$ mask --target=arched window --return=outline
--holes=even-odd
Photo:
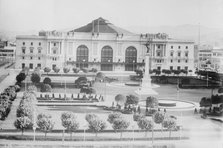
[[[88,48],[84,45],[80,45],[77,49],[76,57],[76,61],[77,61],[76,67],[85,68],[89,67],[88,66],[88,60],[89,52]]]
[[[113,63],[112,65],[113,59],[113,49],[109,46],[104,46],[101,51],[101,70],[104,71],[112,71],[113,69]]]
[[[127,48],[125,54],[125,70],[128,71],[134,71],[135,69],[135,68],[137,61],[137,51],[135,47],[131,46]]]

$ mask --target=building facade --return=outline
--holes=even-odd
[[[10,43],[7,41],[1,41],[0,39],[0,59],[1,61],[5,61],[14,62],[15,60],[15,55],[16,45],[12,43]]]
[[[61,68],[66,67],[90,68],[95,68],[101,71],[133,71],[138,68],[143,68],[144,64],[145,54],[148,49],[151,55],[151,69],[181,69],[194,70],[194,42],[170,39],[167,34],[135,34],[115,26],[102,18],[99,18],[84,26],[67,32],[53,31],[40,31],[38,36],[17,36],[16,59],[16,68],[22,69],[20,68],[28,67],[32,69],[38,66],[42,68],[47,67],[53,68],[57,67]]]

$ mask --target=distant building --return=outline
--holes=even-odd
[[[0,60],[3,61],[11,61],[11,62],[15,61],[15,52],[16,48],[15,44],[11,43],[7,41],[0,41]]]
[[[213,66],[213,67],[217,72],[222,73],[223,73],[223,48],[213,48],[212,53],[213,53],[212,56],[211,62]]]
[[[40,31],[38,36],[25,35],[18,35],[16,38],[16,68],[22,69],[26,66],[32,69],[38,66],[42,68],[47,67],[53,68],[57,67],[61,68],[66,66],[70,67],[87,68],[95,68],[101,71],[133,71],[138,68],[142,68],[144,65],[144,60],[147,50],[146,43],[150,51],[152,63],[151,69],[181,69],[194,70],[194,41],[189,41],[177,40],[169,38],[167,34],[162,33],[154,34],[135,34],[115,26],[103,18],[98,18],[85,26],[65,32],[55,31]]]

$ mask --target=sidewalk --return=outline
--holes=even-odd
[[[16,81],[17,72],[16,72],[13,70],[9,69],[8,73],[10,74],[0,83],[0,92],[1,92],[6,88],[11,85],[14,85]]]

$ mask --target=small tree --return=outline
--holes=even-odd
[[[79,69],[75,68],[72,69],[74,73],[78,73],[79,71]]]
[[[70,112],[65,112],[61,114],[61,116],[62,126],[66,128],[69,133],[70,131],[70,137],[72,140],[72,133],[78,129],[79,128],[79,124],[76,120],[76,117],[74,113]]]
[[[98,118],[98,116],[94,114],[86,114],[85,119],[88,123],[97,118]]]
[[[44,78],[43,82],[44,84],[48,84],[51,85],[51,79],[49,77],[45,77],[47,78]]]
[[[32,92],[36,93],[37,91],[37,87],[35,85],[32,85],[28,86],[28,92]]]
[[[159,107],[158,106],[158,99],[152,96],[148,97],[147,96],[146,103],[146,107],[153,108]]]
[[[127,100],[126,101],[126,105],[137,105],[139,101],[139,98],[133,95],[126,96]]]
[[[37,116],[37,125],[41,131],[43,131],[45,134],[45,139],[46,137],[48,132],[49,132],[53,129],[54,125],[54,123],[52,119],[51,115],[43,114],[44,113],[40,114]]]
[[[112,127],[115,131],[120,130],[121,131],[120,138],[122,138],[122,130],[124,130],[128,128],[130,124],[129,122],[123,119],[119,118],[115,119],[117,120],[114,120]]]
[[[116,94],[115,101],[116,101],[118,105],[123,106],[126,101],[126,97],[124,95],[120,94],[118,94],[117,96]]]
[[[31,81],[35,84],[40,82],[40,76],[38,74],[34,73],[33,73],[31,77]]]
[[[97,137],[97,133],[104,130],[106,127],[106,122],[103,122],[105,121],[98,119],[100,118],[93,118],[95,119],[91,119],[91,121],[87,123],[89,123],[89,129],[96,133],[96,137]]]
[[[145,118],[145,116],[141,114],[136,113],[134,114],[133,115],[133,120],[137,122],[143,118]]]
[[[60,69],[58,67],[54,67],[54,69],[53,69],[55,73],[59,73]]]
[[[162,124],[163,121],[165,117],[165,113],[161,111],[158,111],[154,113],[152,119],[153,117],[153,120],[156,124]],[[161,125],[161,129],[162,129],[162,125]]]
[[[147,133],[149,130],[153,130],[154,126],[154,125],[153,121],[150,120],[146,118],[140,118],[142,119],[138,120],[137,125],[138,123],[139,128],[143,130],[147,130],[145,132],[145,137],[147,137]],[[153,138],[153,133],[152,136]]]
[[[21,81],[25,80],[26,76],[25,73],[19,73],[16,77],[16,81],[19,82],[23,82]]]
[[[29,129],[32,128],[32,124],[33,126],[31,119],[30,119],[26,116],[21,116],[23,117],[19,117],[15,120],[14,125],[16,128],[22,131],[22,136],[23,134],[25,129]]]
[[[71,70],[67,67],[64,67],[63,70],[64,73],[67,73]]]
[[[99,72],[96,74],[96,78],[100,80],[104,80],[105,76],[105,74],[101,72]]]
[[[112,112],[114,113],[110,113],[108,116],[108,117],[107,121],[112,124],[113,124],[113,123],[116,119],[123,118],[121,113],[117,112]]]
[[[164,119],[162,123],[162,125],[163,127],[168,129],[169,131],[169,137],[171,137],[171,131],[175,129],[176,127],[176,120],[173,118],[168,117]]]
[[[49,67],[45,67],[44,69],[44,73],[45,71],[47,74],[48,76],[48,74],[51,70]]]
[[[51,86],[48,84],[44,84],[42,85],[41,86],[41,92],[51,92],[52,90]]]

